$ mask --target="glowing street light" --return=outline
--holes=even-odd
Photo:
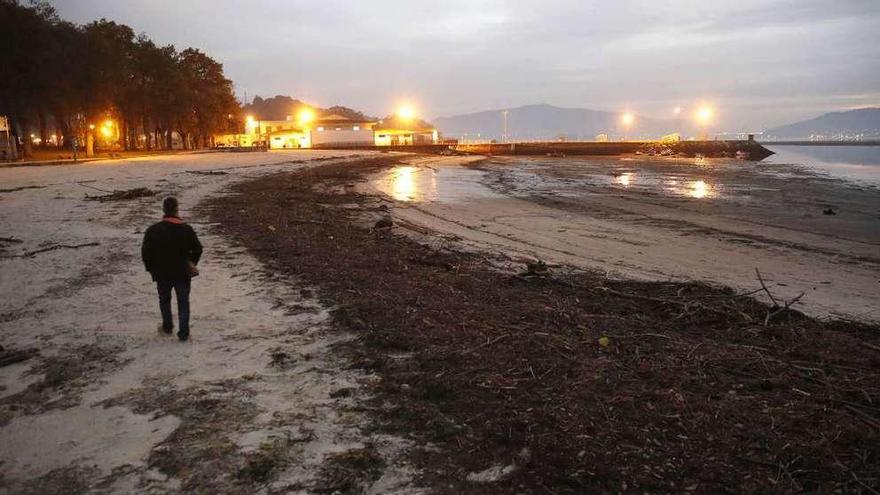
[[[698,109],[696,116],[697,120],[700,124],[705,125],[709,124],[713,116],[713,109],[707,106],[705,106]]]
[[[313,121],[315,117],[315,113],[310,109],[306,108],[302,108],[297,114],[297,119],[298,123],[302,126],[306,125]]]
[[[708,127],[711,122],[714,115],[714,112],[712,108],[708,106],[701,106],[697,111],[695,117],[697,122],[702,128],[700,139],[703,140],[708,140]]]
[[[626,112],[621,116],[621,122],[624,128],[624,140],[628,140],[628,133],[629,129],[636,119],[632,113]]]
[[[404,120],[410,120],[414,118],[416,114],[415,110],[412,106],[404,105],[399,108],[397,113],[398,117]]]

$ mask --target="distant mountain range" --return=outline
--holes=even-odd
[[[766,130],[763,135],[762,139],[767,140],[790,139],[809,139],[813,138],[826,139],[880,139],[880,108],[865,108],[853,110],[827,113],[818,117],[811,119]]]
[[[433,123],[445,136],[470,139],[503,139],[505,112],[507,112],[507,124],[508,136],[510,140],[557,139],[562,138],[570,140],[593,140],[599,134],[607,134],[613,138],[624,136],[625,131],[621,123],[621,114],[581,108],[562,108],[547,104],[536,104],[507,109],[492,110],[453,116],[436,118]],[[626,133],[630,138],[649,137],[657,137],[674,132],[681,127],[681,122],[648,118],[636,115],[633,123]]]

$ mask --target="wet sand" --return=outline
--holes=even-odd
[[[609,277],[651,280],[693,280],[728,286],[744,291],[758,288],[755,271],[758,267],[777,296],[788,300],[805,293],[796,308],[811,315],[877,321],[880,296],[880,192],[876,186],[834,179],[794,165],[727,160],[661,159],[633,156],[606,158],[534,158],[508,157],[477,161],[472,158],[430,158],[376,175],[368,188],[395,200],[395,216],[402,221],[479,248],[606,272]],[[835,215],[822,213],[831,208]]]

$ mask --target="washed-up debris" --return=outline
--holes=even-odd
[[[192,174],[213,176],[228,175],[228,172],[219,170],[208,170],[204,171],[194,170],[190,170],[186,173]]]
[[[836,215],[836,211],[831,208],[828,208],[823,210],[823,214],[826,215]]]
[[[386,216],[378,220],[374,225],[374,229],[388,229],[392,227],[394,222],[390,216]]]
[[[157,192],[145,187],[126,190],[116,190],[108,194],[91,196],[87,195],[85,196],[84,200],[89,201],[97,201],[101,202],[129,200],[144,197],[154,196]]]
[[[0,193],[5,193],[14,192],[31,189],[41,189],[47,187],[45,186],[20,186],[22,187],[8,188],[0,188]]]
[[[13,364],[27,360],[39,354],[38,350],[34,348],[16,350],[10,349],[4,349],[0,346],[0,367],[4,367]]]
[[[91,247],[100,245],[100,242],[86,242],[88,243],[74,244],[53,244],[35,250],[29,251],[19,254],[1,256],[4,258],[29,258],[42,253],[53,251],[60,249],[78,249],[86,247]]]
[[[97,246],[101,244],[98,242],[87,242],[89,243],[76,244],[72,245],[64,244],[56,244],[35,250],[26,252],[18,257],[32,257],[39,254],[60,249],[79,249],[84,247],[88,247]]]
[[[368,444],[363,448],[357,448],[342,452],[330,454],[326,456],[317,481],[311,488],[311,493],[362,493],[367,492],[363,488],[379,477],[386,463],[378,453],[373,445]]]
[[[443,255],[439,253],[433,253],[428,255],[420,257],[415,257],[410,259],[411,262],[425,266],[430,266],[442,268],[449,270],[453,270],[455,267],[455,258],[450,255]]]
[[[283,369],[288,369],[292,367],[296,364],[296,360],[288,353],[280,349],[276,349],[270,353],[271,360],[270,365],[271,366]]]
[[[549,275],[549,269],[545,262],[538,260],[534,262],[526,262],[526,271],[520,274],[520,277],[544,277]]]

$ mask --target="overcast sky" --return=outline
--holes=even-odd
[[[722,130],[757,130],[839,109],[880,105],[880,0],[683,0],[649,1],[529,0],[513,1],[447,0],[443,1],[351,0],[54,0],[64,18],[81,24],[102,17],[127,24],[162,44],[200,48],[222,63],[240,98],[286,94],[321,106],[346,105],[374,115],[385,115],[402,100],[412,101],[423,116],[430,117],[540,103],[618,111],[627,110],[654,117],[668,117],[676,105],[688,109],[703,100],[716,106]]]

